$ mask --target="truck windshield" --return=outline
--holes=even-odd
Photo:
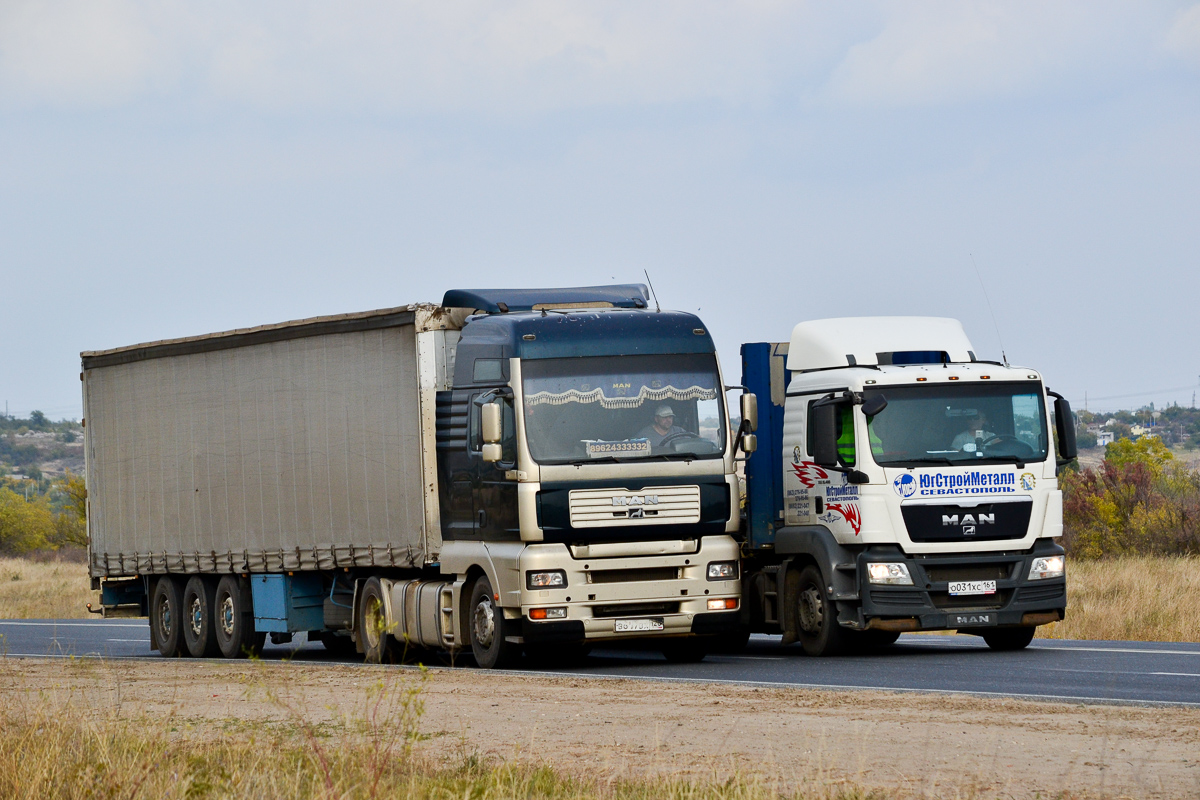
[[[989,463],[1040,462],[1046,458],[1048,445],[1045,409],[1040,384],[997,384],[981,385],[943,384],[922,386],[884,387],[864,392],[864,402],[881,393],[888,400],[886,408],[874,417],[868,417],[870,449],[876,463],[882,466],[910,466],[926,463]]]
[[[594,460],[622,460],[720,457],[725,448],[721,387],[714,354],[686,354],[529,360],[522,362],[525,429],[530,453],[539,463],[567,463]]]

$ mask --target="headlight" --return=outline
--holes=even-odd
[[[1036,580],[1062,577],[1065,572],[1065,556],[1038,557],[1033,560],[1029,574],[1028,580]]]
[[[556,570],[552,571],[527,572],[527,588],[531,589],[540,588],[561,588],[566,587],[567,583],[565,572],[561,570]]]
[[[732,580],[738,578],[738,566],[736,561],[728,561],[724,562],[710,562],[707,567],[707,579],[711,581],[716,580]]]
[[[914,585],[906,563],[869,563],[867,566],[870,583],[877,584],[904,585]]]

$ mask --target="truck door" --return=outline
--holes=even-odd
[[[481,404],[477,395],[471,402],[469,453],[474,516],[473,523],[473,535],[486,540],[508,540],[519,539],[519,523],[517,511],[517,483],[506,477],[506,471],[515,467],[516,450],[515,421],[512,399],[491,395],[482,399],[501,403],[503,437],[501,443],[504,456],[500,462],[490,463],[482,461]]]

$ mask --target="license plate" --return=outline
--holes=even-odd
[[[948,587],[950,595],[976,595],[995,594],[997,587],[997,583],[993,580],[987,581],[960,581],[950,582]]]
[[[623,632],[660,631],[664,629],[664,623],[662,618],[649,618],[645,619],[638,619],[616,620],[614,623],[614,632]]]
[[[966,614],[952,614],[948,615],[948,627],[992,626],[997,624],[997,619],[995,614],[987,613],[968,613]]]

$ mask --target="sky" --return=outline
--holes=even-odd
[[[501,3],[227,2],[5,0],[0,6],[0,400],[17,416],[38,408],[54,419],[81,415],[78,352],[307,317],[439,300],[447,289],[641,282],[648,271],[662,306],[699,313],[717,341],[728,382],[736,382],[740,342],[786,340],[797,321],[836,316],[928,315],[960,318],[980,355],[1040,369],[1049,387],[1094,410],[1192,402],[1200,376],[1200,4],[1191,2],[803,2],[516,0]]]

